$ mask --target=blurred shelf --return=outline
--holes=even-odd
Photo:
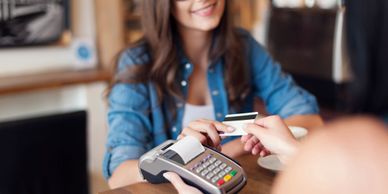
[[[70,85],[88,83],[100,81],[109,81],[111,77],[111,73],[106,70],[100,70],[96,70],[72,71],[66,71],[52,72],[36,74],[17,76],[4,77],[0,77],[0,95],[9,94],[34,90],[43,89],[57,88]]]

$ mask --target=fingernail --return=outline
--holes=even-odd
[[[231,127],[227,127],[227,131],[229,132],[233,132],[235,129]]]

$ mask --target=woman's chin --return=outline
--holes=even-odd
[[[220,22],[204,22],[200,23],[200,25],[193,26],[192,28],[200,31],[212,31],[218,27],[219,23]]]

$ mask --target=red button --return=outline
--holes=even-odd
[[[225,183],[223,179],[222,179],[218,181],[217,184],[219,186],[223,185]]]

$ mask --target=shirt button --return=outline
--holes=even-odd
[[[187,86],[187,81],[183,80],[182,82],[181,80],[181,85],[183,86]]]
[[[222,118],[223,116],[223,114],[222,113],[218,113],[215,115],[219,118]]]
[[[214,90],[213,92],[212,90],[212,95],[217,96],[219,94],[218,90]]]
[[[178,103],[175,105],[179,108],[183,107],[183,103]]]
[[[190,69],[191,68],[191,64],[189,63],[188,62],[185,66],[186,69]]]
[[[175,128],[174,126],[172,129],[172,132],[176,132],[177,130],[176,126]]]

